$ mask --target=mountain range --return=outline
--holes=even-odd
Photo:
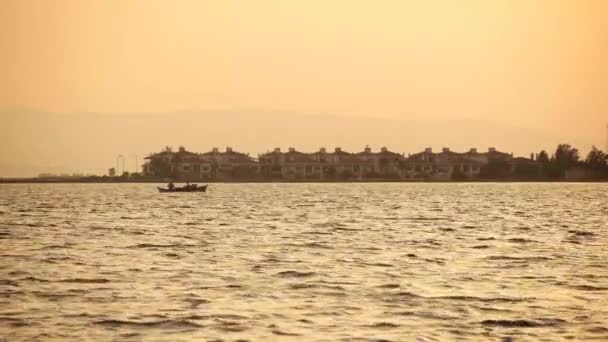
[[[132,171],[143,162],[143,157],[166,146],[184,146],[190,151],[203,152],[217,146],[222,150],[227,146],[253,156],[280,147],[285,150],[290,146],[302,151],[315,151],[322,147],[332,150],[335,146],[351,152],[359,152],[367,145],[378,151],[383,145],[398,153],[416,153],[429,146],[439,151],[444,146],[456,151],[465,151],[473,147],[483,150],[493,146],[501,151],[527,157],[543,149],[553,151],[558,143],[569,143],[586,152],[592,144],[589,140],[550,135],[493,121],[474,119],[450,120],[423,119],[409,120],[363,117],[353,117],[325,114],[305,114],[259,109],[199,111],[184,111],[168,113],[140,113],[118,114],[88,113],[49,113],[21,110],[6,110],[0,112],[2,139],[0,146],[0,177],[34,176],[44,172],[105,174],[108,168],[116,166],[118,154],[125,156],[125,170]]]

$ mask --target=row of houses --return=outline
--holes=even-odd
[[[506,172],[513,172],[523,165],[535,165],[534,158],[514,158],[512,154],[500,152],[492,148],[485,152],[479,152],[473,148],[461,154],[444,147],[440,152],[434,152],[430,147],[417,154],[406,155],[393,152],[384,147],[374,153],[369,146],[359,153],[346,152],[337,146],[332,152],[322,147],[317,152],[307,153],[290,148],[286,151],[276,148],[255,158],[227,147],[224,152],[216,148],[206,153],[196,153],[188,151],[182,146],[176,152],[168,147],[162,151],[148,156],[142,170],[145,177],[168,178],[183,181],[194,181],[267,180],[426,180],[446,181],[456,179],[476,179],[483,178],[483,171],[496,164]]]

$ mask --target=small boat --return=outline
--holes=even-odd
[[[185,187],[176,187],[172,189],[166,188],[157,187],[157,188],[160,193],[171,192],[206,192],[208,185],[203,185],[205,186],[201,186],[191,187],[193,186],[188,187],[184,186]]]

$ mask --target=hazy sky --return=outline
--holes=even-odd
[[[402,119],[485,119],[560,136],[584,138],[604,147],[605,123],[608,119],[608,0],[381,0],[371,1],[343,0],[170,1],[4,0],[0,2],[0,108],[52,112],[81,113],[83,121],[89,113],[169,113],[182,110],[272,109],[288,112]]]

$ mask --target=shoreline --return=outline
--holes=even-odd
[[[212,184],[233,184],[256,183],[264,184],[281,183],[285,184],[312,183],[608,183],[608,180],[540,180],[508,179],[502,180],[498,179],[474,180],[402,180],[380,179],[367,179],[365,180],[238,180],[220,181],[216,180],[204,181],[193,181],[189,183]],[[164,180],[86,180],[79,179],[75,180],[63,179],[38,179],[34,178],[4,179],[0,179],[0,184],[88,184],[118,184],[122,183],[129,184],[141,184],[145,183],[154,184],[165,184],[170,181]],[[182,181],[172,181],[175,183],[187,183]]]

